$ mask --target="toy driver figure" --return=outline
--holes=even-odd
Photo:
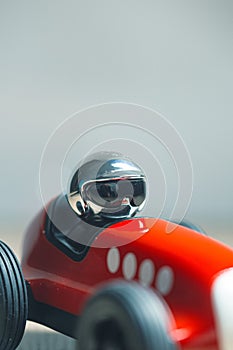
[[[47,238],[51,241],[72,258],[76,260],[81,260],[85,255],[92,241],[102,229],[118,221],[132,217],[144,207],[146,196],[146,178],[141,168],[128,158],[119,153],[105,152],[100,152],[87,157],[72,177],[68,193],[61,195],[51,202],[48,208],[47,222],[45,231]]]

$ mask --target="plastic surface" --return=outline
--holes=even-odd
[[[80,316],[86,303],[104,284],[117,280],[135,281],[160,294],[170,309],[175,323],[175,327],[172,332],[172,339],[180,345],[181,349],[220,349],[218,335],[216,328],[216,315],[213,311],[213,305],[211,297],[213,283],[218,275],[233,266],[233,251],[226,246],[204,235],[198,233],[188,228],[174,224],[174,229],[171,233],[167,233],[167,221],[148,218],[137,218],[117,223],[103,230],[94,241],[82,261],[74,261],[63,251],[47,240],[45,230],[46,212],[41,212],[33,221],[26,234],[22,264],[24,275],[30,286],[35,301],[74,316]]]
[[[24,331],[27,318],[28,309],[26,285],[17,260],[15,256],[7,245],[0,241],[0,308],[1,312],[0,323],[0,350],[12,350],[16,349],[22,338]]]

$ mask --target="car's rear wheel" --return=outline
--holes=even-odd
[[[28,306],[26,285],[17,259],[9,247],[4,243],[0,241],[0,350],[12,350],[16,349],[20,342],[24,333],[28,310]]]
[[[161,299],[152,290],[146,289],[135,283],[130,283],[123,282],[111,284],[100,291],[88,302],[88,303],[81,318],[78,330],[78,341],[77,350],[174,350],[178,348],[174,341],[170,337],[169,332],[171,331],[172,317],[167,307]]]

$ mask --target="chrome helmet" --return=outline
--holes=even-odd
[[[74,174],[71,180],[68,196],[69,203],[73,210],[80,216],[97,215],[107,218],[112,219],[128,218],[133,216],[142,209],[145,203],[146,195],[146,178],[141,168],[128,158],[119,153],[107,152],[100,152],[92,155],[85,159],[79,168]]]

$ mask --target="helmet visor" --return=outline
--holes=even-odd
[[[107,180],[97,181],[87,184],[86,185],[83,190],[83,194],[86,199],[103,208],[110,209],[118,208],[129,204],[132,206],[138,207],[145,201],[146,195],[146,184],[144,178],[131,179],[127,179],[111,180]]]

